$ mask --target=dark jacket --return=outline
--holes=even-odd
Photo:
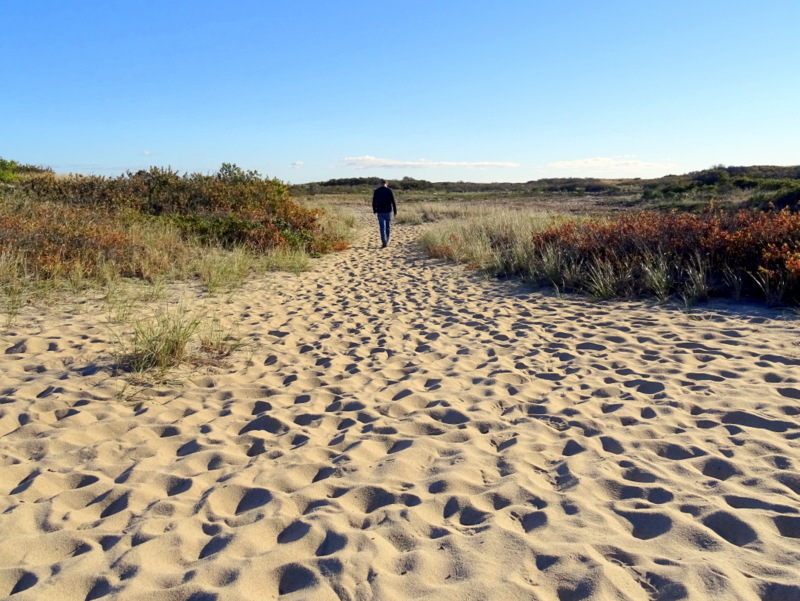
[[[385,186],[381,186],[374,191],[372,203],[373,213],[386,213],[393,212],[396,216],[397,210],[393,193],[391,189]]]

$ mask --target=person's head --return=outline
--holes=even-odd
[[[388,182],[386,180],[382,179],[380,181],[380,185],[383,186],[388,186]]]

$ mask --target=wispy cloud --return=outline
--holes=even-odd
[[[153,155],[155,153],[149,150],[146,150],[142,152],[142,155],[149,156]]]
[[[299,168],[303,166],[305,162],[301,161],[296,161],[292,163],[291,162],[291,167],[294,168]]]
[[[495,167],[518,167],[520,164],[509,162],[492,162],[488,161],[474,162],[440,161],[432,161],[425,159],[419,159],[415,161],[404,161],[392,159],[379,158],[367,155],[360,157],[350,157],[342,159],[341,162],[345,166],[357,169],[382,168],[422,168],[420,169],[447,167],[467,167],[472,168]]]
[[[659,162],[650,162],[637,159],[632,154],[619,157],[596,157],[548,163],[549,168],[566,171],[578,174],[598,174],[609,175],[613,174],[628,175],[633,175],[640,173],[662,172],[674,169],[679,166],[670,160]]]

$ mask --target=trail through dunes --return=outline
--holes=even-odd
[[[490,281],[425,256],[415,245],[417,227],[395,226],[389,248],[381,249],[372,215],[361,212],[370,229],[353,249],[317,260],[311,272],[254,279],[218,310],[259,346],[253,354],[236,354],[229,368],[203,369],[180,387],[162,387],[146,401],[119,401],[122,377],[110,373],[112,340],[97,302],[75,311],[28,308],[0,337],[0,599],[37,600],[259,601],[264,600],[429,600],[654,601],[700,600],[798,601],[800,585],[800,324],[772,312],[716,306],[685,312],[640,302],[601,303],[534,292],[514,283]]]

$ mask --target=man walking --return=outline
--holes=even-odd
[[[391,222],[393,215],[396,216],[397,212],[396,204],[392,190],[388,187],[388,183],[382,179],[381,184],[374,192],[372,201],[373,213],[377,215],[379,226],[382,245],[383,249],[387,246],[389,239]]]

